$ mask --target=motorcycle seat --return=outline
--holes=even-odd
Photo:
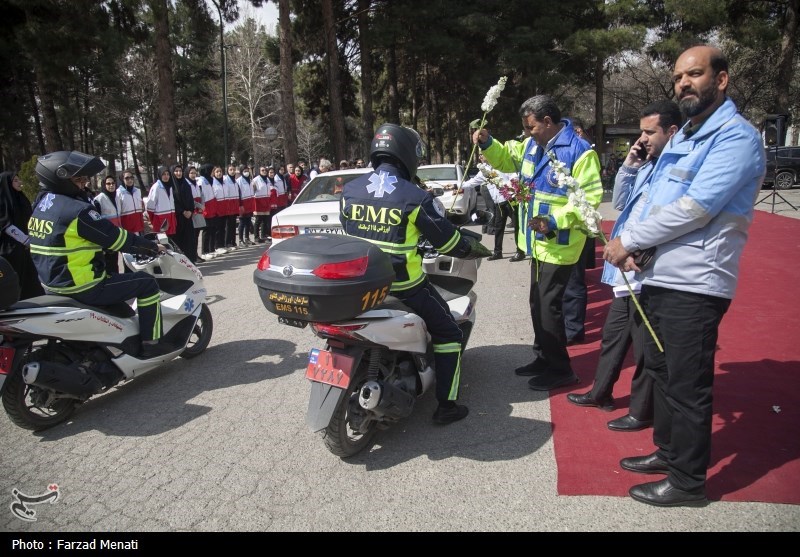
[[[34,309],[51,306],[58,307],[68,307],[78,309],[98,310],[115,317],[126,318],[132,317],[136,314],[135,310],[125,302],[121,302],[106,306],[90,306],[68,297],[53,295],[44,295],[20,301],[12,305],[9,309],[16,311]]]

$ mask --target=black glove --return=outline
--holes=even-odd
[[[155,242],[149,242],[148,245],[135,245],[132,252],[136,255],[151,257],[159,256],[158,244]]]
[[[469,260],[491,256],[493,252],[487,248],[478,240],[470,236],[464,236],[469,244],[470,249],[469,253],[461,259]]]

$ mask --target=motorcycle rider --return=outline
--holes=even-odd
[[[58,151],[39,157],[35,170],[39,180],[40,190],[29,225],[31,241],[30,251],[40,279],[48,291],[58,295],[68,296],[88,305],[99,306],[110,305],[136,297],[142,343],[142,356],[146,359],[159,354],[158,340],[162,333],[159,289],[155,278],[144,272],[111,275],[106,274],[103,249],[131,253],[162,253],[167,250],[164,246],[118,227],[102,217],[82,196],[82,187],[93,176],[105,168],[105,164],[97,157],[76,151]]]
[[[436,397],[439,404],[432,418],[436,424],[447,424],[463,419],[469,413],[466,406],[456,404],[460,380],[460,358],[463,336],[446,303],[430,283],[422,268],[422,258],[416,249],[421,234],[442,254],[467,259],[490,256],[491,252],[474,238],[463,236],[446,218],[443,204],[413,183],[420,160],[426,156],[425,146],[417,132],[413,129],[387,123],[379,127],[372,141],[370,156],[373,172],[358,177],[345,185],[340,205],[340,220],[346,233],[373,242],[391,257],[396,276],[391,288],[391,294],[398,298],[424,320],[433,342],[436,376]]]

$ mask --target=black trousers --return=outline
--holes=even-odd
[[[187,218],[180,212],[176,214],[176,233],[170,238],[176,243],[178,247],[189,259],[193,263],[197,261],[197,251],[193,241],[194,233],[194,227],[191,217]]]
[[[251,234],[253,224],[252,219],[252,213],[246,213],[239,217],[238,233],[240,242],[245,240],[249,240],[250,232]]]
[[[146,272],[137,272],[113,275],[87,291],[71,295],[69,296],[87,305],[100,306],[109,305],[125,301],[133,298],[137,298],[137,311],[139,316],[140,334],[142,341],[158,340],[164,332],[161,320],[160,297],[158,285],[155,278]]]
[[[647,315],[664,349],[661,353],[649,333],[645,335],[645,366],[654,377],[654,426],[653,439],[660,457],[668,463],[670,484],[680,489],[689,490],[704,487],[711,451],[712,391],[714,372],[714,361],[719,325],[731,302],[729,299],[645,285],[642,290],[641,298]]]
[[[533,344],[534,364],[545,367],[557,373],[570,374],[572,370],[566,344],[563,309],[563,295],[573,266],[538,262],[535,258],[531,265],[531,283],[529,302],[535,338]]]
[[[447,304],[431,284],[426,281],[423,285],[414,289],[409,293],[392,293],[424,320],[433,342],[436,379],[436,397],[439,402],[452,401],[457,400],[460,383],[460,360],[463,338],[463,333],[456,323]]]
[[[236,215],[227,215],[223,216],[217,217],[217,248],[230,246],[234,246],[236,242]]]
[[[498,209],[494,201],[491,197],[489,190],[486,184],[482,184],[480,187],[480,193],[483,199],[485,204],[486,210],[493,213],[496,217]],[[489,228],[490,224],[485,224],[482,228],[482,232],[489,233],[488,226]]]
[[[645,370],[644,359],[644,334],[648,334],[641,318],[630,296],[613,298],[603,327],[599,359],[593,386],[590,393],[593,400],[602,400],[612,395],[613,387],[619,378],[623,363],[629,349],[633,345],[635,369],[631,384],[631,392],[629,408],[629,414],[639,420],[648,421],[653,419],[653,377]]]
[[[267,237],[271,236],[270,226],[271,220],[271,215],[267,214],[255,214],[254,238],[258,240],[259,239],[266,240]]]
[[[595,248],[596,247],[594,238],[587,238],[578,261],[574,266],[565,290],[563,304],[565,328],[567,339],[582,338],[585,334],[585,325],[588,297],[588,291],[585,279],[585,272],[587,268],[594,268]]]
[[[206,220],[206,226],[203,230],[202,239],[202,253],[206,254],[209,253],[213,253],[218,246],[217,241],[217,230],[219,221],[219,217],[208,217]]]
[[[494,234],[494,252],[502,255],[503,239],[505,231],[506,223],[509,217],[512,217],[513,210],[508,202],[506,202],[495,205],[495,218],[494,222],[496,227]],[[516,242],[516,234],[514,237]]]

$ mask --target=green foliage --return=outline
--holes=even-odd
[[[38,193],[39,189],[38,179],[35,170],[38,158],[35,154],[32,158],[22,164],[19,171],[19,176],[23,184],[23,192],[32,203]]]

